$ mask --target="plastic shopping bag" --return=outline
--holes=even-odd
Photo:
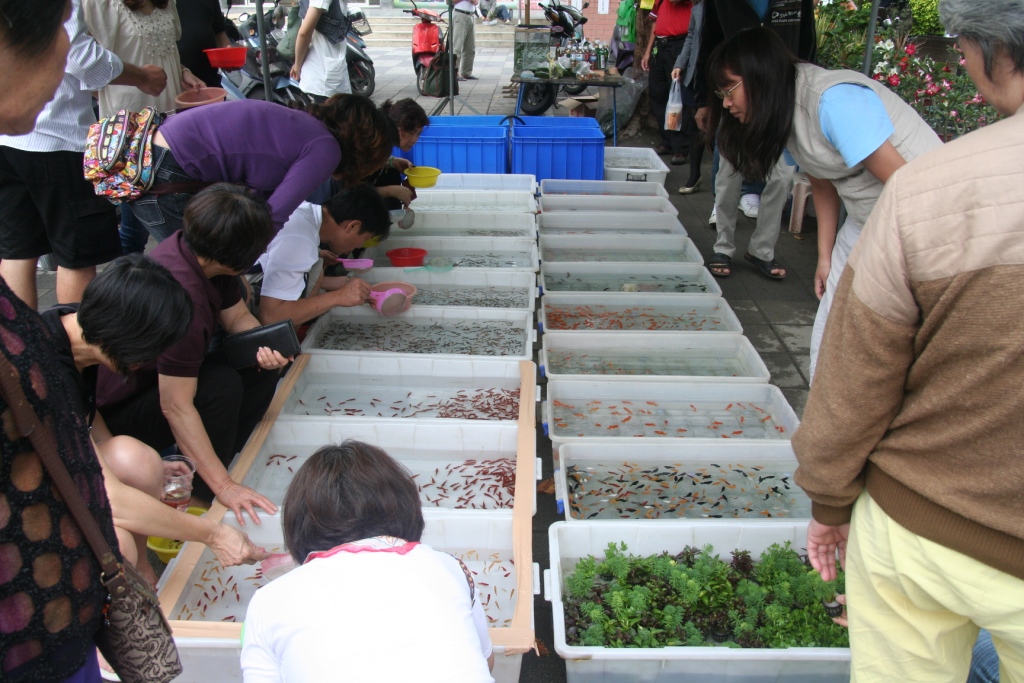
[[[680,131],[682,127],[682,114],[683,104],[682,91],[680,81],[678,79],[673,80],[666,109],[664,128],[665,130]]]

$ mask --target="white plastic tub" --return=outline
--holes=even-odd
[[[533,602],[531,594],[520,600],[517,595],[528,592],[539,593],[539,567],[533,563],[530,545],[517,543],[512,516],[502,512],[481,513],[471,517],[442,510],[426,510],[422,541],[437,549],[462,557],[478,579],[478,592],[493,596],[484,612],[495,624],[489,630],[495,654],[494,679],[500,683],[516,683],[519,679],[522,654],[533,645]],[[228,568],[214,571],[217,565],[210,551],[197,544],[187,544],[168,567],[159,582],[159,594],[164,612],[169,615],[184,670],[175,683],[243,683],[240,663],[242,621],[256,582],[256,566]],[[204,568],[209,576],[231,576],[244,600],[228,600],[207,610],[206,619],[195,616],[188,621],[175,619],[185,605],[194,605],[204,598],[194,584],[201,584]],[[264,516],[262,525],[247,524],[244,529],[256,544],[271,548],[281,548],[283,544],[279,515]],[[235,618],[235,622],[221,621],[221,612]],[[233,515],[228,514],[224,523],[237,526]],[[500,609],[494,609],[495,599],[500,597]],[[512,569],[506,578],[500,568]],[[232,603],[230,614],[226,606]]]
[[[427,250],[425,264],[435,257],[445,257],[457,270],[481,268],[515,271],[536,272],[539,268],[539,256],[536,242],[533,238],[517,237],[480,237],[470,238],[410,236],[396,235],[386,241],[364,251],[362,258],[373,258],[376,267],[393,267],[387,255],[388,250],[402,248],[421,248]]]
[[[543,235],[539,237],[540,259],[546,263],[572,263],[589,262],[629,264],[637,268],[645,268],[647,264],[692,263],[703,265],[704,259],[691,239],[682,235]]]
[[[768,383],[771,374],[749,340],[741,334],[661,333],[590,332],[586,334],[552,331],[543,335],[540,356],[540,373],[550,379],[589,381],[599,380],[608,381],[749,383]]]
[[[525,191],[535,194],[537,190],[537,184],[536,177],[531,174],[505,174],[443,173],[438,176],[436,184],[431,188],[416,188],[418,196],[438,191],[465,191],[469,190],[488,191]]]
[[[321,316],[308,333],[301,347],[303,352],[315,354],[353,354],[382,356],[397,353],[407,353],[444,358],[458,357],[480,359],[533,360],[532,344],[536,339],[532,313],[523,311],[450,307],[413,306],[410,310],[389,318],[382,316],[367,306],[355,308],[336,308]],[[470,340],[479,323],[503,322],[509,325],[517,337],[515,348],[498,348],[491,344],[477,343],[447,350],[422,344],[430,335],[430,328],[438,326],[458,326]],[[357,348],[335,349],[321,348],[321,337],[333,324],[342,322],[358,326],[361,336],[372,330],[380,333],[379,344],[373,347],[364,342]],[[414,342],[420,343],[419,350],[410,347]],[[405,323],[398,331],[394,322]]]
[[[526,361],[442,359],[396,354],[385,357],[373,356],[315,354],[309,357],[283,405],[279,419],[356,419],[370,417],[391,417],[399,419],[470,419],[474,422],[518,421],[525,405],[514,406],[515,400],[535,395],[536,372],[534,364]],[[467,404],[466,397],[474,397],[477,408],[472,418],[446,417],[447,414],[460,414],[475,407]]]
[[[540,186],[540,195],[605,195],[628,196],[650,196],[668,198],[668,193],[662,184],[651,182],[634,182],[606,180],[602,181],[553,179],[549,178],[541,181]]]
[[[512,237],[537,238],[537,217],[534,213],[516,212],[445,211],[424,211],[416,212],[413,226],[407,230],[392,228],[390,236],[396,238],[417,236],[466,238],[507,236]]]
[[[722,290],[708,269],[698,264],[645,264],[643,268],[638,268],[634,265],[601,263],[546,263],[541,266],[540,281],[542,293],[559,293],[588,294],[605,298],[625,293],[643,293],[649,295],[664,295],[681,294],[721,296]]]
[[[679,213],[668,199],[661,197],[649,196],[604,196],[582,195],[542,195],[539,204],[542,213],[570,211],[605,212],[627,212],[631,213],[652,212],[667,213],[674,216]]]
[[[597,298],[592,294],[562,293],[549,293],[542,297],[539,324],[541,331],[560,331],[587,334],[597,331],[612,333],[619,332],[645,332],[653,335],[668,332],[741,333],[742,325],[724,298],[698,294],[666,294],[654,295],[626,293]]]
[[[586,521],[616,523],[631,516],[635,519],[762,519],[771,518],[810,519],[811,502],[791,478],[797,463],[789,442],[747,440],[706,445],[685,442],[677,444],[643,443],[632,445],[625,454],[621,446],[601,443],[580,442],[563,445],[559,451],[560,467],[554,471],[557,510],[570,522]]]
[[[565,660],[568,683],[678,683],[682,681],[713,681],[725,683],[845,683],[850,677],[850,651],[846,648],[739,649],[720,647],[614,648],[568,646],[565,633],[565,610],[562,593],[566,578],[581,559],[588,556],[603,557],[608,544],[626,542],[630,554],[644,556],[664,552],[677,553],[687,546],[712,546],[716,552],[726,558],[733,549],[745,549],[755,558],[774,543],[791,542],[796,549],[806,546],[806,521],[741,521],[711,520],[689,521],[645,521],[640,522],[624,521],[620,523],[558,522],[549,527],[550,570],[544,571],[545,597],[552,603],[555,649]]]
[[[664,184],[670,170],[653,149],[645,148],[615,147],[606,151],[604,175],[605,180],[614,181],[649,182]]]
[[[539,215],[539,231],[541,235],[603,235],[626,234],[630,235],[647,234],[669,234],[686,236],[687,232],[677,217],[671,214],[654,212],[642,212],[631,214],[612,212],[603,213],[586,211],[574,212],[556,211]]]
[[[514,461],[516,468],[528,459],[535,472],[535,438],[521,439],[517,424],[506,422],[478,422],[442,420],[342,419],[279,419],[268,432],[241,483],[257,491],[278,505],[282,503],[288,486],[301,466],[319,447],[352,439],[379,446],[411,472],[421,489],[420,497],[424,508],[454,509],[465,515],[479,514],[484,510],[504,510],[511,513],[511,502],[504,493],[493,500],[474,489],[467,506],[459,502],[457,494],[439,498],[436,486],[424,486],[431,478],[442,483],[442,477],[452,485],[462,479],[459,467],[468,460],[480,461],[502,459]],[[535,485],[522,492],[528,505],[535,509]]]
[[[410,205],[417,213],[417,220],[419,212],[440,211],[450,212],[455,211],[514,212],[537,213],[537,203],[533,193],[528,191],[500,191],[446,190],[419,194]]]
[[[557,449],[562,444],[584,440],[633,446],[641,436],[644,441],[721,443],[747,439],[788,441],[799,425],[799,420],[779,389],[769,384],[740,384],[586,381],[552,380],[548,382],[543,411],[543,428]]]
[[[536,305],[537,290],[535,274],[523,271],[478,269],[455,269],[446,273],[437,273],[424,270],[407,272],[404,268],[375,268],[359,276],[372,284],[398,281],[415,285],[418,290],[412,301],[412,305],[447,306],[487,308],[533,312]]]

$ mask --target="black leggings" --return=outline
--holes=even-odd
[[[210,355],[200,370],[194,403],[215,452],[226,468],[236,453],[241,450],[256,425],[262,418],[273,397],[280,370],[265,371],[255,367],[236,370],[225,363],[215,353]],[[158,384],[155,384],[135,396],[102,410],[103,416],[113,435],[129,435],[160,451],[174,444],[175,438],[168,423],[161,410]],[[213,496],[208,486],[197,477],[194,483],[194,495],[211,501]]]
[[[696,124],[695,117],[697,108],[693,106],[684,106],[682,126],[680,133],[688,139],[689,149],[689,177],[686,183],[686,187],[692,187],[700,179],[704,148],[703,134]],[[715,180],[711,178],[712,186]]]

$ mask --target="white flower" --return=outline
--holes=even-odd
[[[883,41],[882,45],[885,49],[889,50],[893,50],[895,46],[894,45],[893,41],[890,39],[886,39],[888,40]]]

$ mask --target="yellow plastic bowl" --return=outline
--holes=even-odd
[[[171,559],[175,558],[183,545],[182,541],[150,536],[147,540],[147,547],[157,554],[158,558],[165,564],[169,563]],[[189,507],[186,513],[196,516],[201,516],[207,512],[209,508],[197,507]]]
[[[437,177],[441,174],[441,170],[437,168],[422,166],[408,168],[405,172],[411,186],[417,188],[426,188],[433,187],[437,181]]]

